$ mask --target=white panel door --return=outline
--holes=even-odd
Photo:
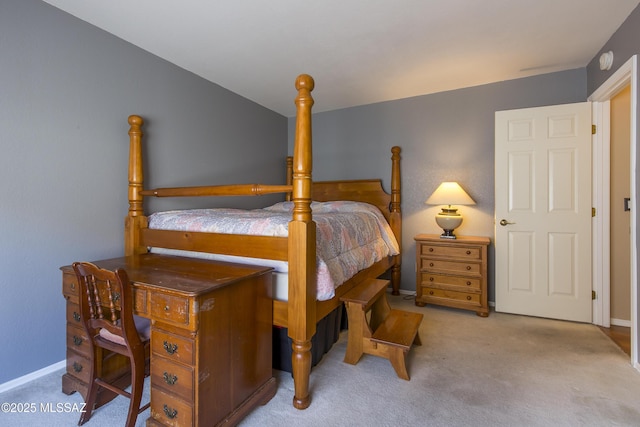
[[[573,104],[495,112],[495,197],[496,311],[583,322],[592,322],[591,289],[591,108],[590,103]]]

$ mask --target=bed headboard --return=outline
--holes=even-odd
[[[321,202],[346,200],[363,202],[371,204],[379,208],[391,226],[400,245],[401,241],[401,202],[400,147],[395,146],[391,148],[392,157],[391,193],[387,193],[382,186],[382,181],[378,179],[323,181],[313,181],[311,190],[312,200]],[[290,166],[293,158],[289,157],[287,161],[287,181],[292,176]]]

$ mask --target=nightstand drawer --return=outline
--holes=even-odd
[[[476,260],[481,259],[481,247],[472,247],[458,246],[454,247],[437,245],[423,244],[421,247],[421,256],[428,256],[454,258]]]
[[[460,292],[444,289],[428,288],[423,290],[423,294],[427,299],[428,303],[430,298],[438,299],[452,300],[475,306],[481,306],[481,300],[480,302],[481,295],[478,293],[472,293]]]
[[[450,273],[477,276],[481,275],[481,264],[477,263],[471,263],[452,261],[440,260],[436,259],[420,258],[420,270],[423,271],[433,272]]]
[[[446,288],[457,287],[461,291],[465,289],[471,290],[479,292],[481,291],[482,280],[478,278],[473,278],[426,273],[422,273],[420,282],[421,286],[441,288]]]

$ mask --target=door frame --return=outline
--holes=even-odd
[[[593,198],[596,214],[593,224],[593,289],[598,296],[593,303],[593,324],[610,327],[610,265],[609,261],[610,247],[610,233],[609,229],[610,215],[609,187],[610,179],[610,99],[628,85],[630,85],[630,110],[631,118],[630,141],[631,199],[630,203],[631,211],[631,285],[631,364],[640,371],[638,331],[638,257],[637,217],[636,210],[638,206],[636,189],[637,122],[637,86],[638,82],[637,55],[634,55],[587,98],[593,103],[593,118],[598,130],[593,137]]]

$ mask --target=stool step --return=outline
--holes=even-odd
[[[420,324],[423,318],[423,314],[400,310],[392,309],[389,314],[375,331],[371,337],[371,341],[378,343],[399,347],[404,350],[408,351],[416,338]]]
[[[344,302],[354,303],[362,305],[366,312],[378,298],[385,293],[390,282],[389,280],[375,279],[367,279],[362,282],[342,296],[340,299]]]

